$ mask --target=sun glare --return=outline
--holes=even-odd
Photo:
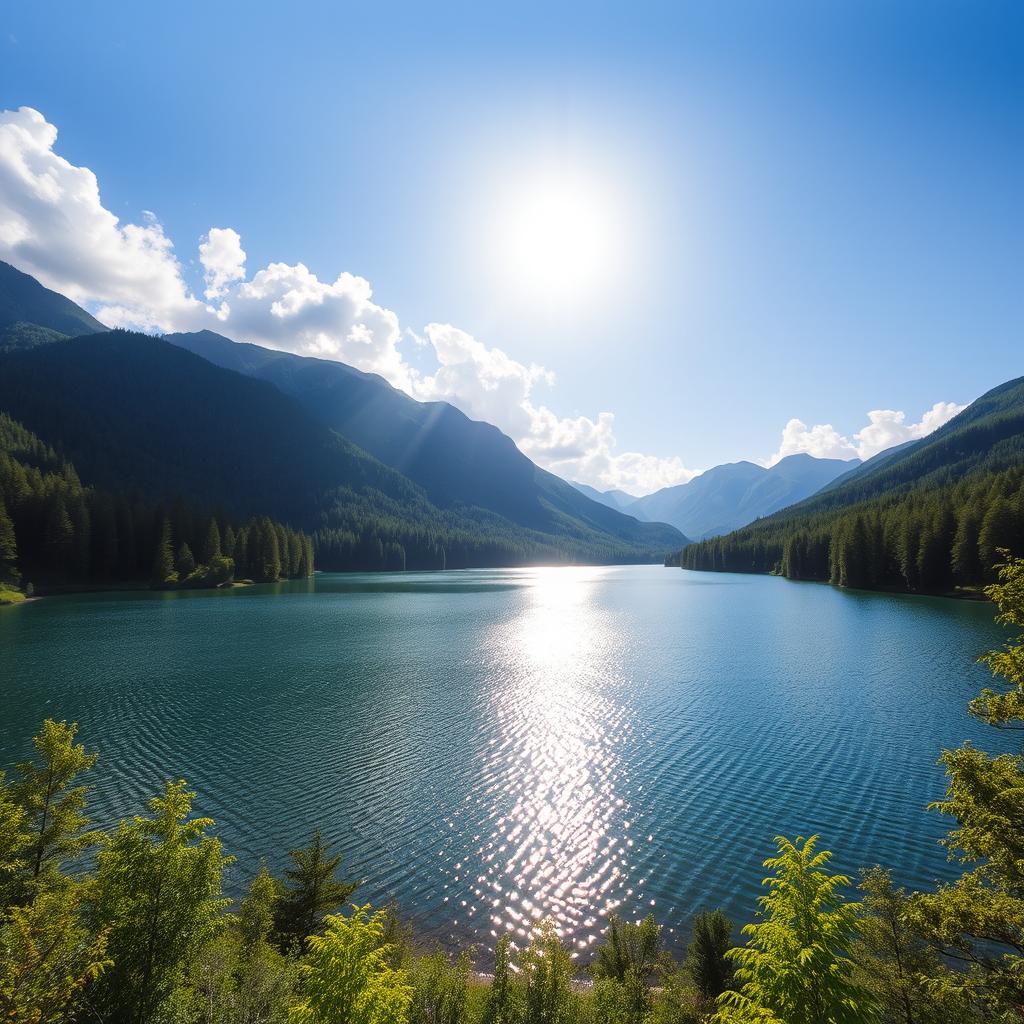
[[[597,183],[580,176],[558,174],[518,182],[501,202],[499,212],[500,221],[495,236],[500,273],[508,282],[526,295],[546,301],[578,299],[607,280],[613,272],[617,239],[614,202]]]

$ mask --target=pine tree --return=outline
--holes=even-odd
[[[5,583],[15,585],[20,581],[20,575],[17,566],[17,547],[14,527],[2,498],[0,498],[0,586]]]
[[[164,517],[154,558],[151,580],[152,585],[158,588],[176,580],[172,548],[171,527],[169,519]]]
[[[64,498],[61,494],[57,494],[49,502],[46,512],[44,524],[44,545],[46,564],[51,568],[60,570],[67,568],[68,559],[74,535],[73,527],[69,516]]]
[[[719,909],[712,912],[705,911],[698,914],[694,922],[693,934],[687,949],[686,968],[698,990],[705,999],[715,999],[730,986],[733,975],[733,966],[727,954],[732,945],[733,924]]]
[[[382,911],[371,913],[368,906],[356,909],[349,917],[327,916],[325,934],[310,936],[309,950],[300,964],[304,995],[303,1000],[290,1010],[289,1019],[293,1024],[405,1024],[413,994],[404,970],[392,968],[389,964],[391,949],[385,940],[386,914]]]
[[[203,564],[209,565],[213,560],[221,555],[221,540],[220,531],[216,519],[211,517],[208,525],[202,553],[202,560]]]
[[[496,946],[493,978],[488,994],[483,1017],[483,1024],[513,1024],[519,1018],[515,1004],[511,972],[511,937],[507,934],[500,937]]]
[[[181,542],[175,562],[175,568],[180,579],[184,579],[194,571],[195,567],[195,560],[191,550],[187,542]]]
[[[979,1001],[993,1019],[1012,1019],[1024,1002],[1024,853],[1021,824],[1024,820],[1024,758],[1018,754],[991,756],[969,744],[942,754],[948,780],[946,797],[931,808],[955,819],[957,826],[944,841],[952,856],[971,866],[959,879],[930,893],[913,895],[908,914],[911,924],[941,952],[972,965],[972,970],[949,977],[947,987]],[[973,716],[1000,728],[1024,729],[1024,633],[982,658],[996,677],[1006,681],[999,689],[987,688],[969,704]],[[1004,561],[998,568],[998,582],[985,590],[999,609],[998,622],[1024,630],[1024,558],[1011,558],[1003,551]]]
[[[340,881],[336,876],[342,860],[340,855],[328,856],[329,845],[325,844],[319,829],[314,832],[312,840],[308,847],[290,851],[293,867],[286,869],[284,874],[290,885],[284,892],[277,909],[277,929],[283,948],[287,949],[301,943],[314,934],[325,915],[342,907],[351,897],[358,887],[358,881]]]
[[[559,938],[552,921],[546,920],[535,930],[531,946],[523,952],[519,960],[519,965],[526,982],[526,1021],[530,1024],[566,1024],[571,1014],[570,998],[572,978],[574,972],[571,954]]]

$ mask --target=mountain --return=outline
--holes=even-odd
[[[307,528],[363,535],[371,522],[373,536],[410,539],[413,530],[443,534],[469,559],[483,559],[482,544],[506,564],[537,560],[654,560],[686,540],[669,526],[642,523],[588,499],[569,485],[534,465],[493,425],[473,421],[447,403],[418,403],[379,378],[336,362],[304,358],[235,342],[211,332],[171,336],[170,344],[107,329],[82,308],[9,265],[0,262],[0,407],[73,459],[86,481],[109,487],[132,487],[156,496],[178,495],[232,509],[274,514]],[[67,337],[96,334],[106,339],[94,345],[68,346]],[[173,354],[189,354],[186,364]]]
[[[338,568],[420,567],[522,564],[539,561],[638,561],[659,559],[685,539],[670,527],[645,525],[589,501],[562,484],[577,499],[583,515],[547,504],[545,529],[528,527],[485,509],[459,504],[439,509],[419,486],[340,435],[273,384],[218,367],[180,347],[145,335],[113,331],[60,340],[0,355],[0,408],[72,461],[85,483],[112,491],[138,493],[154,501],[181,497],[197,507],[242,516],[259,513],[313,532],[320,566]]]
[[[622,512],[626,512],[629,506],[637,501],[637,497],[624,491],[617,489],[602,491],[584,483],[573,481],[566,481],[573,487],[592,500]]]
[[[18,270],[9,264],[0,261],[0,332],[17,324],[34,325],[70,336],[76,336],[104,331],[108,329],[83,309],[66,297],[43,286],[34,278]]]
[[[608,534],[627,544],[655,550],[661,546],[672,547],[676,531],[661,524],[646,524],[586,496],[564,481],[536,466],[496,426],[473,420],[446,402],[419,403],[374,374],[364,373],[339,362],[290,354],[236,341],[207,331],[167,335],[163,340],[197,354],[215,365],[267,381],[298,401],[308,413],[423,488],[430,501],[442,509],[476,506],[530,530],[559,534],[576,523],[589,530]]]
[[[209,508],[221,507],[235,514],[268,513],[307,527],[315,527],[320,509],[337,489],[349,486],[356,494],[381,495],[408,504],[426,503],[421,490],[312,418],[298,404],[268,384],[226,371],[150,336],[116,331],[71,338],[6,355],[0,362],[0,408],[70,460],[85,482],[110,490],[136,492],[159,499],[179,497]]]
[[[660,521],[672,524],[689,537],[702,539],[726,533],[814,494],[858,462],[815,458],[805,453],[785,457],[769,469],[746,461],[716,466],[685,484],[666,488],[636,500],[626,507],[629,513],[648,521]]]
[[[691,545],[682,551],[681,562],[687,568],[779,573],[794,578],[828,580],[846,586],[890,588],[942,593],[956,586],[976,587],[992,579],[992,566],[1002,558],[1001,551],[1024,552],[1024,376],[992,389],[931,435],[880,454],[840,480],[799,503],[724,536]]]

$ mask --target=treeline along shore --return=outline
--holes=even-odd
[[[103,765],[78,737],[76,725],[47,719],[33,742],[35,754],[0,778],[0,1020],[38,1024],[90,1020],[116,1024],[285,1024],[699,1024],[960,1024],[1024,1020],[1024,758],[1006,754],[992,757],[969,744],[943,753],[947,794],[931,808],[952,822],[945,844],[962,866],[960,878],[929,891],[907,893],[895,885],[887,866],[867,867],[856,882],[832,871],[818,837],[776,838],[777,854],[766,862],[765,894],[739,934],[721,912],[693,907],[685,957],[670,956],[654,916],[628,921],[613,915],[590,962],[579,963],[550,920],[537,919],[531,934],[499,935],[494,950],[424,948],[396,909],[360,903],[358,880],[343,878],[341,858],[317,831],[307,846],[292,850],[280,877],[260,866],[237,903],[225,898],[222,885],[232,856],[217,837],[215,821],[196,815],[186,782],[170,781],[136,814],[104,832],[88,816],[89,780]],[[995,681],[969,704],[971,714],[996,728],[1024,728],[1024,633],[984,656]],[[988,594],[1008,627],[1024,631],[1024,560],[1004,555]],[[482,955],[494,969],[487,980],[473,970]],[[344,832],[332,837],[344,849]]]

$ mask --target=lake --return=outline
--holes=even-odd
[[[852,592],[774,578],[696,573],[648,566],[507,570],[385,575],[318,575],[315,580],[221,592],[104,594],[51,598],[0,611],[0,765],[26,756],[43,717],[77,719],[85,745],[100,752],[89,809],[104,825],[139,809],[167,778],[186,777],[237,861],[227,885],[236,894],[264,856],[273,869],[318,826],[345,856],[346,872],[365,878],[361,899],[395,902],[422,935],[491,947],[496,934],[550,914],[581,951],[592,943],[610,909],[630,916],[650,910],[678,939],[701,907],[722,907],[739,922],[751,919],[773,836],[819,833],[847,873],[877,861],[893,868],[901,883],[918,887],[955,873],[938,844],[945,822],[924,806],[945,791],[939,751],[969,738],[990,750],[1008,739],[969,719],[964,706],[988,676],[973,660],[1003,636],[986,603]]]

